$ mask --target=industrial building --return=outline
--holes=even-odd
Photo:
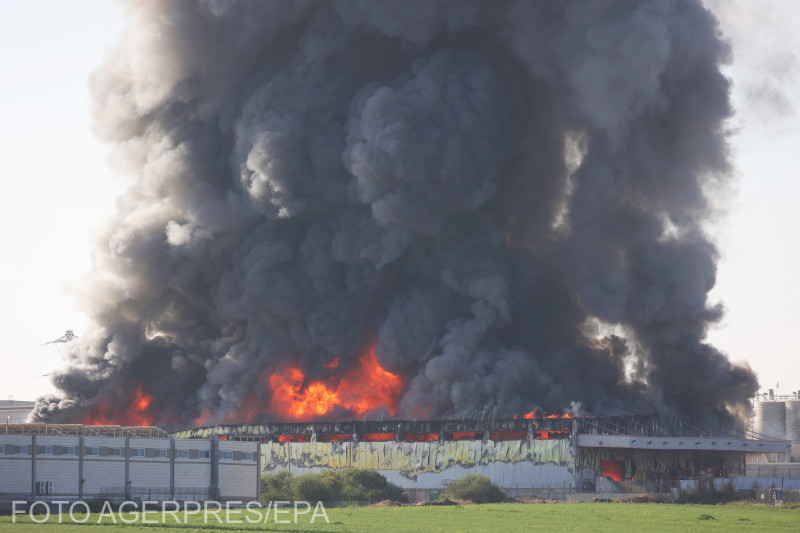
[[[14,400],[11,396],[6,400],[0,400],[0,423],[5,424],[14,424],[25,423],[28,417],[33,410],[35,405],[35,401],[22,401]]]
[[[761,393],[755,397],[754,410],[753,432],[757,435],[761,435],[771,438],[791,440],[792,444],[792,453],[793,461],[800,461],[800,391],[796,391],[789,395],[776,395],[773,389],[769,389],[766,393]]]
[[[748,457],[768,457],[774,463],[787,462],[791,451],[791,442],[782,439],[756,438],[743,433],[702,431],[677,418],[639,415],[633,416],[496,420],[390,421],[251,424],[207,427],[179,432],[176,436],[183,438],[208,438],[215,435],[230,440],[257,441],[260,445],[262,471],[267,473],[288,470],[295,474],[316,473],[329,468],[358,467],[375,469],[405,489],[413,502],[436,498],[449,482],[470,473],[484,474],[514,497],[566,498],[581,493],[632,493],[686,489],[703,480],[724,480],[743,490],[769,481],[748,475]]]
[[[32,424],[6,424],[4,430],[0,429],[0,505],[16,500],[88,500],[92,499],[170,501],[252,501],[259,497],[259,456],[256,444],[252,442],[222,440],[217,438],[184,440],[174,438],[157,427],[134,427]]]
[[[776,395],[773,389],[760,393],[754,398],[754,416],[752,430],[755,435],[767,438],[789,440],[792,444],[790,457],[785,462],[778,456],[755,454],[748,457],[748,475],[752,476],[765,477],[769,476],[782,479],[789,478],[800,478],[800,431],[800,391],[795,391],[788,395]]]

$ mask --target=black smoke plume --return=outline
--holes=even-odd
[[[281,419],[265,377],[296,363],[309,381],[349,370],[373,344],[381,366],[404,379],[395,417],[505,416],[537,409],[553,411],[579,407],[586,413],[662,412],[728,422],[745,409],[758,384],[749,368],[734,365],[704,338],[723,310],[707,300],[715,281],[717,251],[703,229],[711,210],[709,198],[725,188],[730,166],[724,121],[731,115],[728,81],[719,70],[731,55],[714,19],[699,0],[487,1],[452,0],[138,1],[127,2],[128,27],[119,46],[92,79],[96,133],[112,146],[112,165],[133,178],[97,248],[84,298],[94,324],[69,351],[67,367],[54,378],[63,395],[39,399],[34,419],[78,422],[94,408],[122,416],[140,391],[152,397],[152,421],[169,426],[236,419],[247,399],[263,401],[263,419]],[[354,417],[342,409],[326,416]]]

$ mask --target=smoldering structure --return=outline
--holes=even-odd
[[[95,324],[69,349],[68,366],[54,378],[62,395],[40,399],[34,417],[39,420],[145,422],[171,427],[237,421],[411,417],[502,417],[531,411],[609,414],[655,412],[726,422],[745,409],[758,384],[750,369],[733,364],[704,338],[723,310],[707,298],[715,280],[716,249],[703,230],[712,196],[725,187],[729,166],[724,122],[731,112],[728,81],[718,70],[730,55],[713,18],[699,0],[649,1],[180,1],[128,2],[128,27],[119,46],[92,79],[96,133],[111,145],[111,163],[132,178],[99,244],[83,297]]]
[[[261,471],[269,475],[287,470],[292,476],[346,468],[373,468],[403,489],[412,502],[436,499],[451,482],[469,473],[487,476],[511,497],[584,500],[594,497],[606,499],[631,498],[631,494],[689,492],[710,484],[746,494],[756,487],[782,482],[759,471],[759,461],[766,457],[782,461],[790,456],[791,442],[745,431],[693,427],[681,418],[658,415],[629,415],[576,417],[569,415],[534,416],[507,420],[493,419],[331,421],[218,425],[180,431],[174,435],[179,439],[209,438],[224,441],[258,441]],[[786,478],[787,488],[800,488],[800,479]]]

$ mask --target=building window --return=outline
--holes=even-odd
[[[75,455],[75,446],[67,446],[63,448],[62,456],[63,455]]]
[[[189,450],[178,450],[178,457],[181,458],[189,458],[190,455]]]
[[[145,457],[145,452],[144,448],[132,448],[131,451],[131,457]]]
[[[203,450],[199,452],[199,457],[205,459],[210,459],[210,451],[208,450]]]
[[[45,455],[52,455],[53,453],[53,447],[50,445],[44,445],[43,448],[42,454]]]
[[[254,453],[252,452],[246,452],[245,457],[247,461],[253,461],[254,459]]]
[[[222,451],[221,454],[221,459],[233,460],[233,452],[231,451]]]
[[[161,458],[165,458],[168,456],[167,449],[158,449],[157,452],[156,456]]]
[[[117,457],[121,457],[122,453],[122,452],[121,448],[109,448],[109,455],[112,456]]]
[[[27,455],[29,453],[28,446],[29,445],[23,445],[18,447],[18,453],[23,455]]]
[[[91,456],[98,456],[100,455],[100,451],[99,447],[89,447],[88,446],[86,455]]]
[[[0,455],[1,455],[5,454],[5,450],[4,445],[0,445]]]

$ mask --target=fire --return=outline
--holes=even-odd
[[[86,415],[83,421],[83,425],[113,425],[136,426],[148,426],[153,425],[153,418],[152,414],[148,412],[153,401],[153,397],[143,391],[142,386],[138,385],[135,390],[129,408],[121,414],[113,412],[111,408],[104,406],[97,406],[93,411]]]
[[[547,415],[543,418],[550,419],[563,419],[576,418],[573,414],[567,412],[562,414],[553,414]],[[538,411],[534,410],[520,416],[515,414],[512,419],[520,419],[518,418],[527,419],[531,419],[540,418]]]
[[[390,414],[394,416],[402,385],[402,381],[400,377],[385,370],[378,362],[373,348],[360,357],[358,365],[346,371],[343,375],[307,382],[304,374],[298,366],[292,366],[269,376],[268,383],[271,394],[269,410],[280,414],[289,419],[299,420],[318,417],[331,413],[338,407],[348,410],[358,415],[362,415],[379,408],[387,408]],[[244,415],[251,420],[261,411],[261,402],[257,397],[251,396],[243,407]],[[334,370],[339,367],[338,357],[323,367]]]
[[[574,414],[568,413],[564,413],[562,414],[554,414],[548,415],[544,418],[553,419],[566,419],[575,418]]]
[[[312,382],[303,390],[304,375],[298,367],[291,367],[284,375],[274,374],[269,377],[269,384],[274,398],[285,406],[291,418],[302,418],[315,415],[323,415],[331,411],[338,402],[337,394],[332,391],[322,382]]]

